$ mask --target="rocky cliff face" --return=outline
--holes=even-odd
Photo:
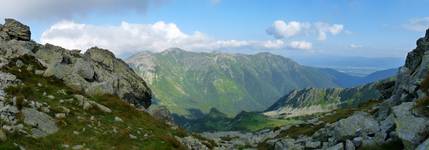
[[[83,91],[90,95],[97,95],[108,94],[117,95],[131,104],[140,107],[140,106],[149,107],[151,103],[151,99],[152,95],[150,90],[143,79],[136,75],[122,60],[117,59],[110,51],[94,47],[82,54],[77,50],[69,50],[49,44],[43,45],[38,44],[30,40],[31,34],[29,27],[22,24],[12,19],[6,19],[5,24],[0,27],[0,55],[2,59],[1,64],[7,64],[8,60],[25,56],[34,57],[47,69],[35,70],[47,78],[53,76],[64,81],[66,85],[78,91]]]

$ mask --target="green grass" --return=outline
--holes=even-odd
[[[232,123],[232,129],[234,130],[249,131],[253,132],[268,128],[272,129],[277,127],[302,123],[303,122],[298,120],[292,119],[280,119],[268,118],[268,117],[261,114],[255,113],[246,113],[236,121]]]
[[[14,142],[27,148],[36,149],[64,149],[61,145],[66,144],[72,146],[85,144],[85,148],[94,149],[185,149],[183,145],[176,140],[173,136],[178,136],[183,137],[187,135],[182,129],[173,129],[166,124],[153,118],[149,114],[137,110],[116,96],[110,95],[101,95],[88,98],[110,108],[113,113],[105,113],[97,109],[83,110],[82,107],[78,106],[76,101],[60,103],[60,100],[71,99],[73,94],[85,95],[78,91],[73,90],[64,85],[62,81],[52,77],[48,78],[33,74],[32,70],[25,69],[30,65],[35,69],[44,69],[35,59],[26,55],[23,57],[12,60],[10,64],[2,68],[2,71],[11,73],[17,76],[24,84],[9,87],[5,90],[8,99],[16,95],[19,99],[19,108],[28,105],[22,99],[47,103],[50,106],[51,112],[47,114],[51,116],[62,111],[61,107],[65,107],[71,110],[65,119],[56,120],[56,124],[60,127],[60,131],[42,138],[37,139],[25,136],[19,133],[12,134],[8,134],[8,140],[0,145],[0,149],[16,149]],[[27,65],[19,69],[12,64],[18,59],[22,60]],[[115,122],[114,117],[120,117],[125,122]],[[42,93],[49,95],[53,95],[56,99],[49,99]],[[135,135],[138,139],[130,139],[129,134]],[[77,135],[72,133],[76,131],[80,133]],[[118,133],[113,133],[114,127]],[[96,120],[91,120],[92,116]]]

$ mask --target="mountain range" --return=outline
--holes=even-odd
[[[191,118],[199,116],[197,112],[208,113],[211,108],[215,108],[231,117],[242,111],[260,111],[264,110],[271,105],[278,99],[293,90],[305,88],[329,88],[350,87],[367,83],[392,76],[396,71],[393,69],[389,71],[372,74],[365,77],[356,77],[330,69],[315,68],[301,65],[290,59],[282,56],[269,53],[259,53],[254,55],[238,54],[231,54],[215,52],[210,53],[202,52],[191,52],[176,48],[173,48],[157,53],[145,51],[132,56],[125,61],[146,81],[147,81],[153,92],[157,104],[166,106],[171,112]]]

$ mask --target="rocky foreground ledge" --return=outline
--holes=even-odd
[[[145,81],[135,74],[133,70],[124,62],[114,56],[114,54],[107,50],[95,47],[89,49],[83,54],[78,50],[69,50],[49,44],[43,45],[37,43],[31,40],[31,32],[29,27],[13,19],[5,19],[5,24],[0,26],[0,67],[8,64],[11,59],[22,57],[27,55],[36,58],[41,65],[45,68],[40,70],[35,70],[35,74],[41,74],[46,77],[52,76],[64,81],[66,85],[78,91],[83,91],[89,95],[96,95],[109,94],[118,96],[130,103],[138,107],[150,107],[152,94]]]

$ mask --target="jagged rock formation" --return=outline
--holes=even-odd
[[[44,70],[36,70],[46,77],[54,76],[59,79],[63,80],[67,86],[79,91],[83,91],[90,95],[95,95],[108,94],[117,95],[128,102],[137,106],[149,107],[151,103],[151,92],[146,83],[129,68],[128,65],[121,60],[114,57],[113,53],[106,50],[94,47],[82,54],[75,50],[71,51],[60,47],[48,44],[42,45],[30,41],[31,35],[28,27],[12,19],[6,19],[6,23],[1,28],[0,33],[2,40],[0,42],[0,54],[3,59],[0,63],[7,64],[7,60],[20,57],[24,55],[29,55],[37,58],[42,65],[48,69]]]

